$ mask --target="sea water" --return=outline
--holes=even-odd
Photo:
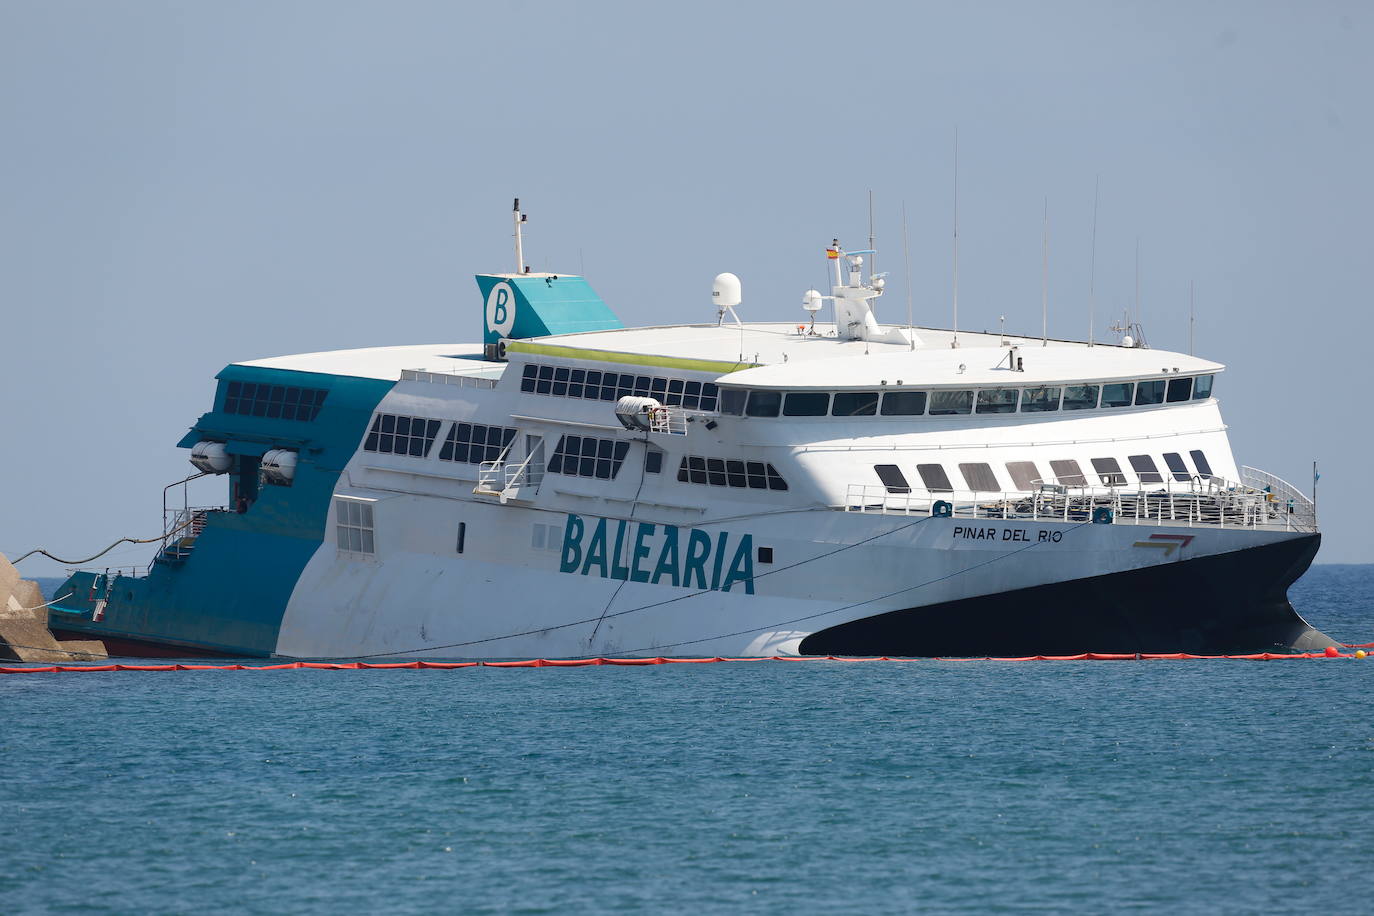
[[[676,911],[827,912],[1135,910],[1367,912],[1374,857],[1374,657],[1366,660],[1082,662],[793,662],[558,669],[112,673],[0,676],[0,912],[31,912],[444,912],[609,912]],[[1293,590],[1294,602],[1313,624],[1348,643],[1374,641],[1374,567],[1315,567]]]

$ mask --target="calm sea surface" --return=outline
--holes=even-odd
[[[135,673],[0,676],[0,912],[182,912],[210,908],[238,912],[562,912],[720,910],[823,912],[1135,910],[1367,912],[1374,861],[1374,659],[1343,661],[749,663],[631,668]],[[1314,625],[1347,642],[1374,641],[1374,567],[1316,567],[1293,591],[1294,603]]]

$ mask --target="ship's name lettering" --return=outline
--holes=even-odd
[[[988,526],[954,526],[952,536],[956,539],[962,539],[1033,543],[1061,543],[1063,534],[1060,530],[1043,530],[1033,533],[1023,528]]]
[[[566,522],[560,560],[560,572],[645,583],[728,592],[740,584],[745,594],[754,594],[754,544],[752,534],[732,536],[730,532],[720,531],[714,536],[698,529],[680,529],[676,526],[583,517],[569,513]]]

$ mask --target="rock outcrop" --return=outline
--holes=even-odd
[[[36,582],[22,579],[15,567],[0,553],[0,659],[34,662],[70,662],[107,658],[103,643],[97,640],[59,641],[54,638],[47,626],[48,610],[40,588]]]

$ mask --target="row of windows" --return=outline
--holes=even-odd
[[[689,380],[539,364],[528,364],[524,367],[521,384],[521,391],[556,396],[615,402],[625,396],[651,397],[666,405],[706,411],[716,411],[719,391],[714,383]]]
[[[615,479],[628,451],[630,443],[626,440],[601,439],[596,437],[568,435],[561,437],[548,464],[548,470],[553,473],[601,479]]]
[[[788,489],[786,482],[771,463],[693,456],[687,456],[681,459],[677,479],[682,482],[737,488],[764,489],[783,491]]]
[[[1153,405],[1211,398],[1214,375],[1104,384],[968,390],[824,392],[783,392],[771,390],[723,389],[720,399],[722,413],[755,417],[874,416],[930,416],[1046,412]]]
[[[236,381],[227,382],[224,412],[232,414],[313,422],[325,400],[327,390]]]
[[[426,457],[437,435],[441,424],[441,420],[386,414],[376,414],[363,448],[371,452]]]
[[[1052,475],[1046,478],[1034,461],[1008,461],[1004,467],[1014,483],[1014,490],[1034,491],[1044,483],[1078,487],[1089,486],[1089,478],[1076,459],[1050,460]],[[1163,484],[1166,472],[1174,481],[1191,481],[1193,476],[1180,453],[1168,452],[1163,455],[1166,471],[1161,472],[1151,455],[1132,455],[1127,458],[1141,485]],[[990,464],[981,462],[959,463],[958,468],[968,491],[999,492],[1004,490]],[[954,488],[943,464],[926,463],[915,466],[923,487],[930,492],[953,492]],[[1104,486],[1114,487],[1127,485],[1127,476],[1115,457],[1091,458],[1093,474]],[[892,464],[874,465],[874,470],[889,493],[909,494],[913,490],[900,467]],[[1190,454],[1199,477],[1210,478],[1214,475],[1203,450],[1191,450]]]
[[[462,422],[454,423],[441,449],[439,456],[441,460],[479,464],[490,461],[496,461],[513,440],[517,431],[513,428]]]

